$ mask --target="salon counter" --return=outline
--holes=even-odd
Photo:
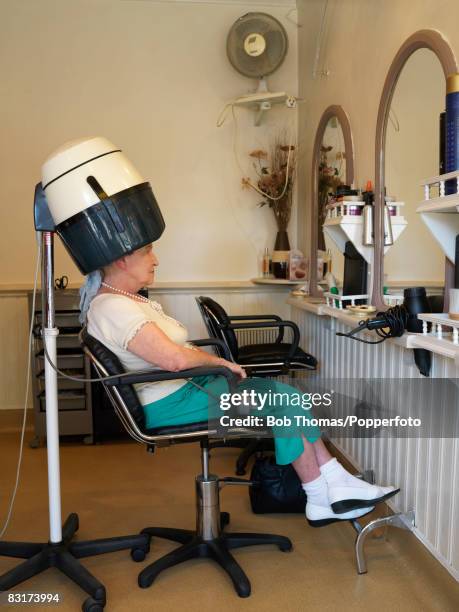
[[[428,350],[437,355],[453,360],[455,366],[459,368],[459,344],[454,344],[451,335],[445,334],[445,338],[439,338],[434,334],[430,333],[426,335],[405,332],[404,335],[398,338],[391,338],[385,341],[405,349],[423,348]],[[288,297],[287,302],[293,310],[297,310],[338,322],[348,329],[336,330],[345,332],[357,326],[362,319],[341,309],[328,306],[319,298]],[[378,338],[374,332],[365,330],[359,333],[359,337],[363,335],[367,339],[377,340]],[[346,340],[345,338],[336,337],[336,341],[341,341]],[[348,342],[357,342],[349,339]],[[405,376],[401,372],[399,376]]]

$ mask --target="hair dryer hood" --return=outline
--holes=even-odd
[[[42,170],[42,185],[57,232],[81,272],[85,274],[109,264],[119,258],[158,239],[164,231],[165,223],[149,183],[145,181],[134,167],[118,148],[104,137],[82,139],[64,144],[45,161]]]

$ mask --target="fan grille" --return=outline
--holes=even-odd
[[[230,29],[227,39],[227,54],[230,62],[237,71],[245,76],[253,78],[261,78],[267,76],[273,72],[282,64],[288,49],[288,39],[285,29],[277,19],[266,13],[255,12],[248,13],[237,20]],[[263,53],[257,56],[249,56],[244,49],[244,42],[249,34],[259,33],[265,38],[266,47]]]

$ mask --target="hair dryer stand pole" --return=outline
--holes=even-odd
[[[48,543],[16,542],[0,542],[0,555],[4,556],[27,559],[0,576],[0,591],[8,591],[17,585],[52,566],[64,573],[90,595],[83,603],[82,608],[84,612],[98,612],[103,610],[106,602],[106,589],[78,560],[79,558],[131,548],[131,556],[136,561],[142,561],[149,550],[149,536],[143,535],[124,536],[88,541],[71,542],[79,526],[77,513],[71,513],[61,526],[61,505],[60,482],[58,402],[57,385],[57,373],[45,358],[46,412],[49,509],[50,539]],[[50,359],[56,364],[56,340],[59,333],[54,319],[53,250],[54,233],[50,231],[42,231],[42,291],[45,291],[45,317],[44,342]],[[53,592],[51,585],[47,590]]]

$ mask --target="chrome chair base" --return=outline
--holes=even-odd
[[[245,573],[231,553],[232,549],[255,545],[268,544],[275,544],[283,553],[292,550],[292,543],[287,537],[270,534],[246,533],[230,533],[224,532],[224,528],[229,522],[229,513],[220,512],[219,492],[221,482],[217,476],[210,474],[206,476],[200,474],[196,479],[197,526],[196,531],[190,530],[152,527],[144,529],[141,533],[153,537],[159,537],[179,542],[180,546],[143,569],[139,575],[138,582],[139,586],[143,588],[149,587],[163,570],[194,558],[211,558],[224,569],[231,579],[237,593],[241,597],[248,597],[251,592],[251,584]],[[231,484],[250,484],[242,482],[234,482]]]

